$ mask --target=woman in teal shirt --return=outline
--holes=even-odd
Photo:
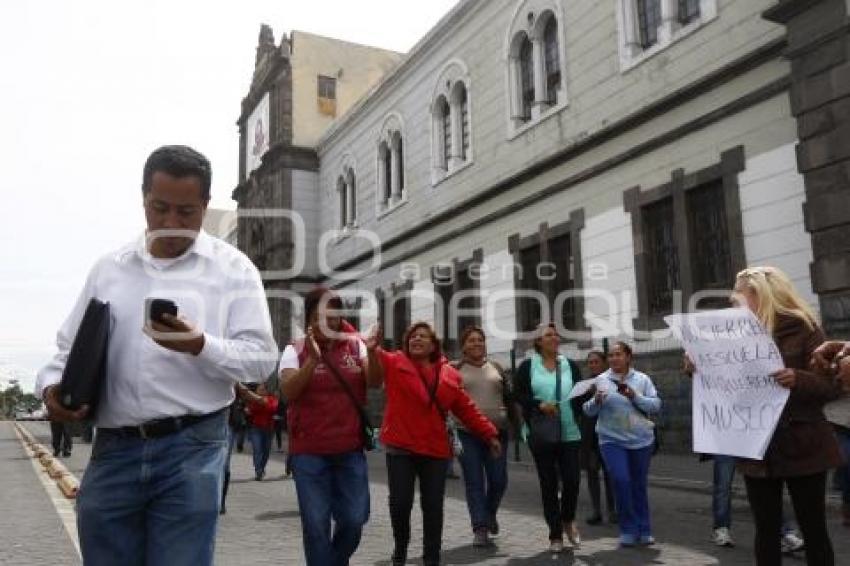
[[[564,532],[575,549],[580,545],[580,536],[575,523],[576,508],[580,483],[579,453],[581,436],[575,416],[578,407],[573,407],[569,399],[574,383],[580,379],[580,370],[576,364],[558,353],[559,338],[555,325],[549,324],[540,326],[534,344],[535,353],[518,367],[515,383],[516,396],[523,409],[524,417],[530,428],[545,418],[560,419],[559,437],[551,441],[535,440],[533,431],[529,444],[535,463],[539,479],[545,518],[549,528],[550,551],[557,554],[563,550],[563,536]],[[557,382],[560,377],[560,395],[556,397]],[[561,486],[559,498],[559,478]]]

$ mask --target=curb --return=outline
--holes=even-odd
[[[56,484],[59,489],[67,499],[75,499],[79,489],[79,482],[75,476],[69,472],[65,466],[58,460],[54,458],[50,452],[41,444],[37,442],[35,438],[24,426],[15,421],[14,426],[28,456],[32,458],[38,459],[43,469]]]

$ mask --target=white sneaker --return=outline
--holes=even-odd
[[[554,554],[558,554],[562,553],[564,548],[562,540],[551,540],[549,547],[549,552]]]
[[[730,547],[734,546],[734,541],[728,528],[726,527],[721,527],[714,530],[712,538],[713,542],[718,546],[725,547]]]
[[[790,554],[803,549],[805,545],[804,540],[798,535],[792,531],[783,535],[781,541],[781,552],[784,554]]]

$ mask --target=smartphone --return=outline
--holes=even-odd
[[[145,302],[145,320],[153,321],[165,324],[167,324],[162,318],[164,314],[169,314],[172,316],[176,317],[178,313],[178,308],[175,302],[169,299],[149,298]]]

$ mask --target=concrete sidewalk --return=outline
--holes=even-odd
[[[39,477],[46,476],[39,464],[38,471],[32,467],[33,459],[27,456],[23,446],[15,432],[13,422],[1,421],[0,426],[0,511],[0,564],[40,566],[71,565],[80,564],[79,556],[45,487]]]

